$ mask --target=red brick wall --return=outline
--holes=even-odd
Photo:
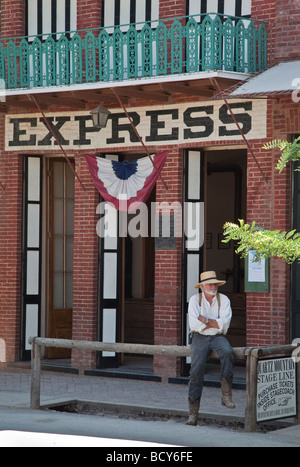
[[[8,362],[15,361],[20,359],[21,321],[21,274],[22,210],[22,158],[17,153],[9,152],[3,152],[4,138],[4,114],[1,114],[0,133],[1,148],[0,161],[0,179],[6,189],[5,194],[0,187],[0,320],[0,338],[4,339],[6,344],[6,357]],[[7,38],[25,35],[24,13],[25,9],[25,0],[17,0],[13,2],[9,0],[1,0],[1,38]]]
[[[251,11],[251,15],[253,19],[261,21],[265,21],[268,33],[268,67],[272,66],[274,62],[274,53],[276,30],[276,25],[275,21],[276,15],[276,0],[266,0],[262,2],[261,0],[252,0]]]
[[[20,358],[19,352],[20,342],[20,312],[21,290],[21,229],[22,207],[22,162],[20,157],[15,153],[3,153],[1,146],[0,169],[0,179],[5,188],[5,192],[0,188],[0,296],[0,338],[5,340],[6,346],[6,355],[7,361],[14,361]],[[4,118],[1,114],[0,133],[1,141],[4,141]]]
[[[264,0],[263,2],[260,0],[252,0],[251,5],[251,17],[256,20],[272,22],[275,20],[276,10],[276,6],[277,0]]]
[[[276,38],[275,36],[276,44],[275,57],[276,61],[300,59],[299,43],[300,29],[300,8],[298,0],[277,0],[276,19]]]
[[[271,228],[271,199],[272,159],[271,155],[262,151],[261,147],[263,143],[259,141],[254,144],[251,144],[254,154],[264,173],[268,178],[268,182],[265,181],[256,164],[250,152],[248,150],[248,169],[247,192],[247,222],[251,224],[254,220],[257,225],[261,225],[266,228]],[[247,327],[247,345],[264,345],[264,341],[270,334],[270,294],[247,293],[246,297],[247,301],[246,311]]]
[[[181,343],[181,322],[182,318],[181,305],[181,286],[182,282],[181,273],[181,255],[182,247],[181,238],[177,238],[176,250],[156,250],[155,257],[155,292],[154,325],[154,343],[157,345],[177,345]],[[167,193],[161,180],[157,182],[156,201],[158,203],[166,201],[170,204],[176,202],[182,203],[182,152],[171,148],[162,172],[162,176],[168,187]],[[164,357],[154,357],[154,369],[155,373],[164,377],[178,375],[180,371],[180,359],[176,358]]]
[[[262,168],[268,177],[268,184],[264,183],[251,156],[248,156],[248,185],[247,189],[248,195],[247,218],[248,222],[255,221],[266,228],[277,230],[291,230],[291,204],[292,200],[291,185],[291,166],[289,166],[280,174],[275,167],[280,156],[280,150],[265,151],[261,149],[263,142],[259,141],[253,145],[255,154]],[[289,329],[290,305],[290,266],[282,259],[273,257],[270,261],[270,294],[247,294],[247,345],[251,346],[264,345],[282,345],[290,342]],[[269,102],[269,123],[268,140],[275,139],[286,139],[290,134],[299,133],[300,129],[299,114],[299,106],[292,102],[291,97],[279,101]]]
[[[77,0],[77,30],[92,28],[96,28],[101,26],[101,8],[102,2],[98,0]]]
[[[1,0],[1,37],[13,37],[20,36],[25,34],[25,23],[24,18],[25,4],[25,0],[17,0],[13,1],[9,0]]]
[[[284,260],[274,257],[270,261],[270,294],[247,294],[247,346],[285,344],[290,342],[289,330],[290,310],[290,267]],[[269,178],[268,185],[264,184],[250,156],[248,158],[248,201],[247,212],[248,222],[256,221],[269,229],[290,230],[291,226],[291,166],[279,174],[275,167],[280,154],[279,150],[265,151],[261,150],[262,142],[258,142],[254,147],[255,154],[261,166],[266,172]],[[300,14],[299,2],[295,0],[269,0],[262,2],[258,0],[252,0],[252,17],[268,21],[268,64],[271,66],[283,60],[296,59],[300,57],[299,46]],[[299,105],[293,103],[291,97],[279,101],[269,102],[268,123],[268,140],[275,139],[285,139],[290,134],[299,133],[300,129],[299,114]]]
[[[72,335],[74,340],[88,340],[93,341],[97,340],[97,330],[98,326],[97,311],[98,246],[98,237],[96,231],[96,226],[98,219],[96,213],[96,208],[99,202],[99,195],[95,188],[89,173],[84,156],[78,156],[76,160],[76,169],[81,181],[84,186],[84,190],[78,179],[75,183],[74,238],[73,273],[73,330]],[[72,356],[74,362],[74,366],[78,366],[88,368],[95,366],[96,357],[95,353],[79,351],[73,351]]]
[[[186,0],[175,0],[171,3],[170,0],[160,0],[159,5],[159,11],[160,19],[178,17],[185,16],[186,14]]]
[[[259,20],[267,21],[268,35],[269,66],[283,60],[292,60],[300,58],[299,42],[300,26],[300,15],[299,0],[266,0],[263,2],[260,0],[252,0],[252,17]]]

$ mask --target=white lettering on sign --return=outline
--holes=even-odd
[[[290,417],[296,415],[297,411],[296,406],[296,380],[295,363],[292,358],[278,358],[280,359],[264,360],[258,362],[257,385],[257,421],[276,419]]]
[[[242,137],[225,104],[221,101],[166,105],[159,107],[148,107],[128,108],[128,112],[142,139],[148,146],[192,143],[196,142],[241,140]],[[140,142],[124,112],[113,110],[109,118],[107,127],[102,129],[95,129],[92,124],[91,114],[87,111],[46,113],[47,119],[60,144],[66,149],[104,149],[140,146]],[[25,114],[7,115],[5,122],[5,150],[9,151],[16,150],[42,149],[49,150],[58,149],[58,145],[41,114]],[[266,115],[267,105],[266,100],[242,101],[230,101],[230,105],[237,121],[247,139],[260,139],[266,137]]]

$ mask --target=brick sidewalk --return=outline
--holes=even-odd
[[[187,386],[180,384],[167,384],[156,382],[104,377],[68,375],[59,373],[42,371],[41,378],[41,404],[57,400],[78,400],[137,406],[152,407],[163,409],[187,411]],[[31,375],[29,370],[24,371],[11,369],[0,371],[0,405],[12,405],[29,407],[30,403]],[[244,390],[233,390],[233,399],[236,405],[236,410],[228,409],[221,405],[221,388],[209,387],[204,387],[201,403],[200,413],[215,414],[236,417],[244,417],[245,409],[246,394]]]

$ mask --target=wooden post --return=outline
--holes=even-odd
[[[32,345],[31,374],[31,409],[40,409],[40,387],[41,365],[41,346],[47,347],[97,351],[110,351],[120,353],[135,353],[149,355],[161,355],[173,357],[183,357],[190,356],[191,350],[190,346],[165,345],[147,345],[141,344],[115,343],[83,341],[78,341],[63,339],[33,337],[35,338],[29,338],[28,342]],[[240,348],[234,348],[234,354],[236,359],[244,359],[246,349],[242,347]],[[217,357],[216,353],[211,351],[210,356]],[[256,390],[256,381],[253,389]]]
[[[246,368],[246,398],[245,421],[245,432],[252,432],[256,431],[256,427],[257,419],[256,410],[257,388],[257,372],[258,354],[257,349],[249,349],[246,353],[247,357]]]
[[[31,398],[30,405],[31,409],[40,409],[40,381],[41,359],[41,347],[36,340],[38,338],[33,338],[32,343],[31,371]]]
[[[113,343],[103,342],[83,341],[62,339],[35,337],[37,338],[29,338],[28,343],[33,344],[34,340],[41,346],[57,348],[97,351],[108,351],[120,353],[129,353],[151,355],[158,355],[182,357],[190,356],[191,352],[190,346],[164,345],[133,344],[127,343]],[[234,354],[236,359],[245,359],[245,348],[241,347],[233,348]],[[210,354],[211,357],[217,358],[217,354],[213,350]]]

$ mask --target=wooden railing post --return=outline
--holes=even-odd
[[[247,358],[246,363],[246,397],[245,420],[245,432],[252,432],[256,431],[257,417],[256,411],[257,391],[257,372],[258,358],[260,349],[255,349],[251,348],[246,350],[246,354]]]
[[[41,359],[41,347],[36,340],[38,338],[33,338],[32,343],[31,369],[31,396],[30,405],[31,409],[40,409],[40,381]]]

